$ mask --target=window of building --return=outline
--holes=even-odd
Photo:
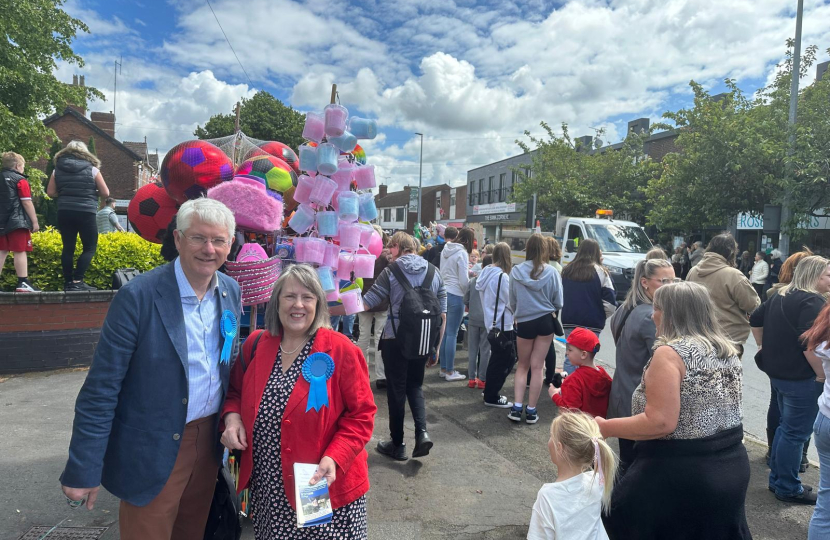
[[[468,189],[468,203],[471,207],[475,204],[474,199],[475,195],[474,186],[474,181],[469,184]]]
[[[385,222],[387,222],[391,221],[391,210],[390,208],[387,208],[383,209],[383,217]]]
[[[478,204],[484,204],[485,202],[485,187],[484,183],[486,179],[483,178],[479,179],[478,196]]]
[[[450,200],[450,206],[451,208],[455,206],[456,204],[456,195],[455,193],[451,193]]]
[[[396,208],[396,221],[401,223],[405,221],[404,215],[404,211],[405,209],[401,207],[402,208]]]
[[[498,202],[504,202],[506,198],[507,193],[506,192],[506,173],[502,173],[499,177],[498,194]]]
[[[440,215],[441,203],[441,193],[437,191],[435,201],[435,213],[436,217]]]
[[[494,189],[495,187],[494,182],[495,178],[494,176],[490,176],[488,180],[488,203],[490,203],[494,202]]]

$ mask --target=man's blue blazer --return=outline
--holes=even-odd
[[[174,264],[170,263],[136,277],[122,287],[115,296],[106,317],[90,370],[76,401],[75,416],[67,466],[61,476],[62,485],[79,488],[102,485],[115,496],[137,506],[146,505],[160,493],[173,469],[186,423],[188,390],[186,330]],[[239,286],[233,279],[218,273],[218,297],[221,311],[230,310],[239,321],[241,306]],[[228,386],[230,365],[222,365],[220,371],[225,394]],[[238,352],[238,338],[235,338],[231,359],[235,359]],[[217,462],[222,454],[217,425]]]

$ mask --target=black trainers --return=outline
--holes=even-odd
[[[76,285],[81,289],[79,290],[88,291],[95,291],[99,290],[95,287],[88,284],[83,281],[78,282],[74,285]]]
[[[813,487],[809,485],[805,484],[802,484],[802,489],[803,487],[804,491],[813,491]],[[775,493],[775,489],[772,486],[768,486],[769,491]]]
[[[71,282],[67,283],[65,283],[64,287],[64,291],[67,292],[77,292],[85,290],[80,288],[79,283]]]
[[[397,446],[390,440],[388,441],[382,441],[378,443],[376,449],[379,453],[399,461],[404,461],[408,460],[408,456],[406,454],[406,449],[405,442],[398,446]]]
[[[425,430],[420,432],[416,433],[416,443],[412,455],[413,458],[417,458],[427,456],[433,446],[433,443],[429,437],[428,433]]]
[[[531,410],[530,408],[525,408],[525,420],[527,424],[534,424],[538,422],[538,414],[536,409]]]
[[[513,406],[513,402],[508,401],[507,397],[502,395],[498,399],[496,402],[489,402],[485,401],[484,403],[486,406],[498,408],[510,408]]]
[[[522,418],[522,408],[512,405],[510,411],[507,416],[510,421],[521,422]]]
[[[375,385],[378,390],[387,388],[387,383],[386,379],[378,379],[375,381]]]
[[[810,505],[816,505],[817,495],[813,490],[806,490],[806,485],[801,494],[794,496],[779,496],[776,492],[775,496],[779,501],[797,504]]]

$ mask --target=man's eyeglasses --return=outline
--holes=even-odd
[[[673,283],[678,283],[682,281],[680,278],[674,277],[676,278],[660,278],[662,279],[654,278],[648,278],[659,282],[663,285],[665,285]]]
[[[199,235],[188,236],[180,232],[180,235],[186,239],[191,246],[196,247],[202,247],[209,242],[212,244],[215,249],[222,249],[228,247],[232,241],[224,238],[214,238],[210,239],[206,237]]]

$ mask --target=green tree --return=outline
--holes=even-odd
[[[92,154],[97,156],[97,153],[95,144],[95,140],[93,136],[90,136],[87,147]]]
[[[42,119],[58,110],[62,110],[69,102],[84,107],[89,98],[96,97],[103,99],[103,94],[93,88],[68,85],[61,82],[54,75],[58,60],[80,67],[84,65],[82,58],[73,52],[71,44],[78,31],[89,32],[88,27],[81,21],[71,17],[61,9],[64,0],[0,0],[0,10],[3,14],[3,27],[4,37],[0,42],[0,148],[13,150],[21,154],[29,163],[45,157],[49,140],[55,137],[54,131],[43,125]],[[33,169],[26,169],[37,190],[41,174]]]
[[[525,169],[515,169],[521,181],[515,185],[511,201],[525,201],[537,195],[537,215],[547,219],[559,212],[566,215],[591,216],[600,208],[607,208],[640,222],[644,219],[646,208],[644,190],[650,178],[656,174],[660,167],[643,154],[643,143],[649,134],[630,134],[619,149],[603,146],[600,140],[601,132],[593,139],[592,148],[581,148],[571,139],[567,124],[562,124],[562,135],[556,135],[547,123],[541,122],[547,137],[537,138],[525,133],[532,145],[516,141],[526,153],[531,153],[531,145],[535,147],[529,174]]]
[[[783,172],[782,165],[769,157],[779,151],[779,141],[765,139],[757,128],[753,105],[731,79],[725,81],[729,91],[715,99],[700,85],[692,81],[690,85],[695,95],[693,108],[664,113],[664,118],[672,120],[679,134],[675,142],[681,151],[664,157],[662,174],[650,182],[647,192],[651,207],[648,216],[648,222],[663,229],[693,230],[709,226],[724,226],[739,212],[760,212],[771,195],[770,184]]]
[[[305,118],[303,114],[284,104],[269,93],[264,91],[259,91],[251,98],[242,98],[240,110],[240,129],[247,136],[266,141],[279,141],[295,149],[303,143],[302,132]],[[194,135],[200,139],[211,139],[223,137],[234,134],[235,118],[235,111],[230,114],[219,114],[212,116],[204,126],[197,126]]]

